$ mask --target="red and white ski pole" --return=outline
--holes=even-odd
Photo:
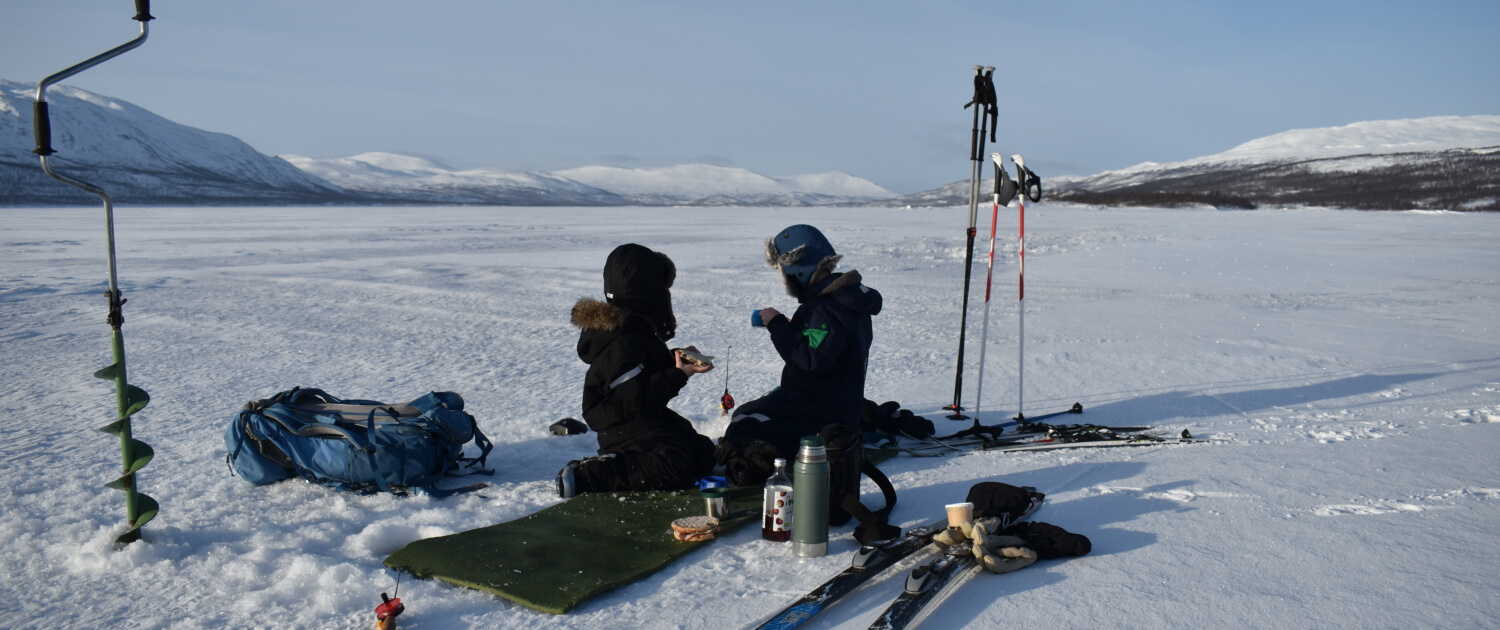
[[[1011,157],[1017,168],[1017,179],[1023,194],[1018,195],[1019,202],[1018,273],[1018,300],[1019,322],[1018,351],[1018,394],[1017,419],[1024,420],[1024,321],[1025,317],[1024,300],[1025,227],[1025,210],[1027,182],[1027,171],[1024,164],[1024,158],[1018,153]]]
[[[1016,166],[1017,175],[1016,180],[1020,193],[1017,197],[1019,201],[1018,272],[1018,295],[1019,327],[1018,350],[1018,408],[1016,420],[1025,422],[1024,409],[1024,321],[1025,317],[1024,300],[1025,226],[1025,201],[1039,202],[1042,194],[1040,179],[1025,166],[1024,158],[1019,153],[1010,157]]]
[[[990,236],[987,274],[985,282],[984,307],[979,359],[978,380],[974,410],[977,427],[979,413],[982,403],[982,394],[984,379],[985,358],[987,345],[987,337],[995,248],[999,209],[1001,204],[1002,182],[1005,179],[1001,153],[992,153],[990,156],[995,166],[995,190],[993,198],[992,221]]]

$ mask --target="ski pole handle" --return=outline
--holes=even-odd
[[[1033,202],[1039,202],[1042,195],[1042,189],[1039,177],[1025,165],[1024,157],[1019,154],[1014,154],[1011,159],[1017,166],[1020,191],[1025,195],[1027,199]]]
[[[1009,177],[1002,163],[1002,157],[1000,153],[992,153],[991,158],[994,164],[995,177],[994,200],[995,204],[1002,206],[1007,205],[1015,198],[1018,188],[1017,183]]]

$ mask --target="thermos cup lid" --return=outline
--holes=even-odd
[[[822,463],[827,461],[827,456],[823,438],[819,436],[806,436],[801,439],[799,451],[797,457],[798,461],[802,463]]]

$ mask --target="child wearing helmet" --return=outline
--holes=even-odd
[[[859,271],[835,272],[841,258],[820,230],[810,225],[792,225],[766,240],[766,264],[779,271],[788,293],[800,302],[790,319],[772,307],[759,312],[783,365],[779,388],[736,409],[721,445],[721,458],[726,444],[738,440],[765,441],[775,446],[782,456],[791,459],[802,436],[818,434],[828,424],[843,424],[858,430],[862,415],[867,364],[873,338],[872,319],[882,308],[881,293],[863,284]]]

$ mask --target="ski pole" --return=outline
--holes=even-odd
[[[954,395],[953,403],[943,409],[954,412],[947,418],[957,420],[968,418],[962,412],[961,398],[966,338],[966,323],[973,258],[973,248],[976,231],[979,193],[982,174],[982,154],[987,130],[993,142],[994,129],[991,120],[997,121],[998,111],[992,76],[995,67],[975,66],[974,97],[964,108],[974,106],[973,123],[971,130],[971,149],[968,226],[966,230],[966,247],[959,341],[956,363]]]
[[[1025,339],[1024,328],[1025,313],[1024,304],[1024,290],[1025,234],[1024,230],[1025,216],[1025,196],[1021,194],[1018,206],[1019,225],[1018,236],[1018,301],[1019,321],[1018,344],[1018,397],[1017,418],[1024,418],[1024,343]],[[1020,154],[1012,155],[1012,159],[1018,166],[1018,177],[1024,191],[1026,186],[1024,166],[1024,159]]]
[[[1034,202],[1039,201],[1041,196],[1041,188],[1040,179],[1026,167],[1023,156],[1018,153],[1011,157],[1017,168],[1017,179],[1021,194],[1019,195],[1018,286],[1019,333],[1018,344],[1018,408],[1016,420],[1025,422],[1024,409],[1024,344],[1025,338],[1024,329],[1025,311],[1024,307],[1025,217],[1025,204],[1028,199]]]
[[[135,473],[151,461],[155,453],[150,446],[132,437],[130,417],[147,405],[150,397],[143,389],[128,384],[122,327],[124,299],[118,287],[113,221],[112,199],[98,186],[55,172],[48,157],[56,153],[51,146],[51,129],[46,92],[49,86],[82,72],[140,46],[148,37],[148,22],[153,19],[149,12],[149,0],[135,0],[136,14],[132,19],[139,21],[140,33],[136,38],[52,75],[38,83],[34,108],[34,134],[38,147],[32,152],[39,156],[42,168],[50,177],[98,196],[102,200],[105,218],[108,278],[106,297],[109,303],[107,321],[112,329],[111,346],[114,363],[94,373],[96,377],[114,381],[116,392],[117,420],[98,430],[119,436],[123,463],[121,476],[105,486],[125,492],[128,529],[115,540],[117,548],[141,539],[141,525],[154,518],[160,508],[156,499],[137,491]]]
[[[1002,157],[1000,153],[992,153],[991,158],[995,166],[995,188],[993,200],[992,223],[989,244],[988,266],[985,284],[983,317],[978,375],[978,383],[976,389],[976,402],[974,408],[976,427],[979,423],[978,418],[982,403],[982,392],[984,381],[985,360],[987,345],[987,335],[994,261],[995,244],[1002,189]]]

